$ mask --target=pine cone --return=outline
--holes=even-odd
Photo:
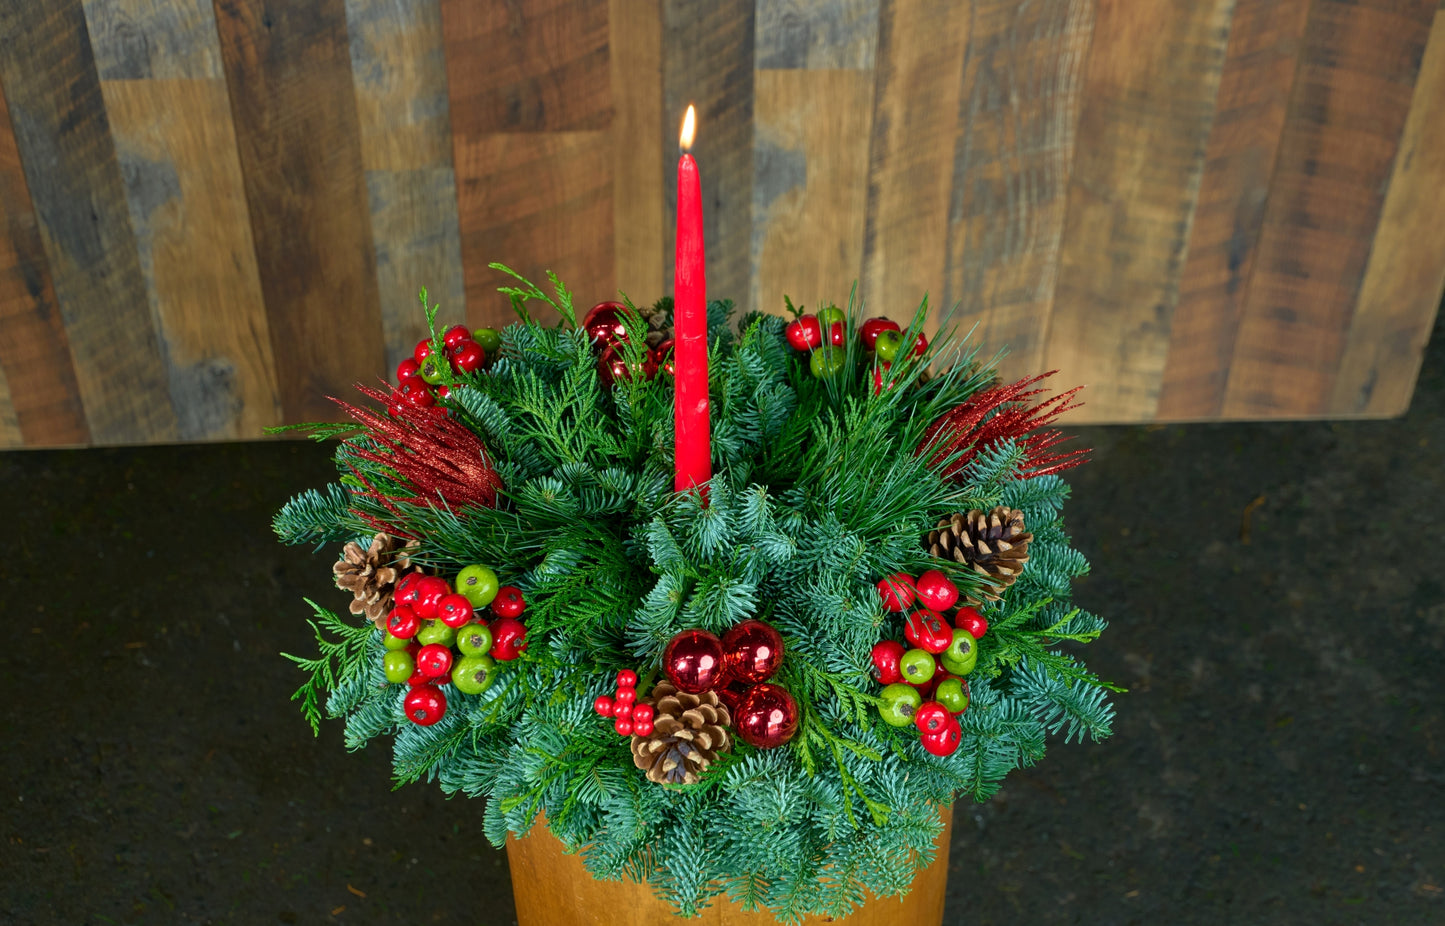
[[[650,349],[656,347],[664,341],[674,338],[669,311],[657,309],[651,314],[646,316],[648,329],[644,339],[646,346]]]
[[[337,587],[352,592],[354,596],[349,608],[351,614],[364,614],[379,628],[384,626],[395,584],[410,563],[407,551],[417,546],[417,542],[413,541],[398,549],[398,541],[384,533],[377,533],[366,550],[353,541],[345,545],[342,558],[332,566]]]
[[[968,566],[992,582],[981,591],[968,595],[969,604],[980,604],[986,601],[997,601],[1005,589],[1017,579],[1028,559],[1028,546],[1034,535],[1026,532],[1022,511],[998,505],[989,513],[978,510],[955,514],[940,521],[937,528],[927,534],[926,545],[932,555]]]
[[[731,739],[727,729],[731,722],[728,710],[713,691],[694,694],[679,691],[668,681],[662,680],[654,687],[650,699],[655,708],[654,729],[648,737],[632,735],[631,749],[636,767],[645,771],[648,779],[656,783],[692,784],[698,781],[701,774],[723,752],[730,750]]]

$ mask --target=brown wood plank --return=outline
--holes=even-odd
[[[227,92],[221,79],[102,81],[102,87],[119,156],[142,265],[163,340],[171,397],[177,413],[180,439],[257,438],[282,419],[277,372],[272,360],[269,327],[256,260]]]
[[[490,133],[602,130],[610,124],[612,108],[608,51],[608,4],[599,0],[519,0],[509,3],[478,3],[471,0],[441,0],[453,133],[468,138]]]
[[[360,129],[360,142],[368,189],[380,304],[389,373],[426,333],[425,319],[416,297],[421,286],[427,287],[429,298],[442,306],[442,319],[466,320],[465,286],[461,258],[440,4],[435,0],[345,0]]]
[[[87,443],[90,437],[69,347],[69,339],[58,307],[41,236],[12,128],[4,93],[0,95],[0,234],[0,370],[7,380],[6,403],[14,420],[14,431],[7,428],[3,446],[50,446]]]
[[[120,173],[80,0],[61,0],[41,6],[19,0],[0,0],[0,35],[25,37],[24,41],[0,41],[0,76],[68,340],[92,441],[102,444],[172,440],[177,434],[165,371],[152,319]]]
[[[1311,9],[1255,263],[1221,411],[1227,417],[1294,417],[1327,413],[1391,170],[1412,98],[1412,91],[1436,6],[1435,0],[1411,0],[1382,8],[1334,0],[1315,0]]]
[[[486,266],[497,260],[547,287],[546,270],[554,270],[568,286],[580,310],[615,293],[613,243],[610,231],[613,216],[610,131],[483,135],[473,140],[456,137],[459,217],[467,283],[468,314],[473,323],[501,326],[515,320],[507,300],[495,291],[507,278]]]
[[[708,298],[730,298],[742,305],[749,298],[751,274],[754,66],[755,17],[753,3],[697,3],[690,0],[663,0],[663,72],[662,181],[665,198],[665,286],[670,293],[674,269],[673,252],[675,239],[677,135],[687,104],[697,106],[698,128],[694,153],[699,166],[703,203]]]
[[[373,249],[342,0],[324,0],[296,6],[269,6],[260,0],[217,0],[217,21],[237,137],[282,403],[288,421],[334,418],[336,411],[326,396],[347,394],[355,381],[372,381],[386,372]]]
[[[223,76],[213,6],[206,0],[82,0],[100,80],[199,78],[219,78]]]
[[[1083,409],[1071,417],[1075,421],[1138,421],[1154,416],[1170,339],[1170,328],[1226,48],[1232,0],[1183,0],[1155,3],[1100,0],[1082,86],[1083,102],[1060,251],[1059,272],[1041,366],[1061,370],[1061,382],[1089,384]]]
[[[8,382],[5,376],[3,367],[0,367],[0,448],[13,448],[22,446],[23,438],[18,418],[10,397]]]
[[[959,133],[954,161],[947,250],[948,270],[943,303],[960,307],[954,321],[962,331],[977,327],[975,337],[988,354],[1006,346],[1010,352],[1000,365],[1000,375],[1010,380],[1039,372],[1044,347],[1043,338],[1053,294],[1080,108],[1080,77],[1093,29],[1094,0],[1049,0],[1025,5],[1011,0],[975,0],[957,116]]]
[[[1237,0],[1200,187],[1156,415],[1157,419],[1199,419],[1217,416],[1222,405],[1248,285],[1254,263],[1311,0]]]
[[[664,158],[657,139],[670,133],[662,117],[662,28],[660,4],[654,0],[609,0],[610,71],[614,116],[611,124],[613,160],[614,254],[616,287],[639,304],[650,304],[663,295],[664,263],[672,261],[666,250],[663,168]]]
[[[1445,12],[1436,12],[1412,98],[1412,102],[1344,349],[1328,410],[1331,415],[1402,415],[1408,408],[1445,282],[1445,235],[1440,234],[1441,191],[1445,189]]]
[[[757,267],[750,305],[764,311],[782,313],[784,294],[815,309],[829,301],[845,306],[861,267],[866,201],[873,73],[866,70],[788,70],[757,70],[755,106],[755,163],[758,171],[753,184],[754,257]]]
[[[880,0],[756,0],[756,69],[840,69],[871,70],[875,65]]]
[[[926,293],[935,311],[944,298],[949,207],[963,70],[968,44],[970,19],[948,0],[884,0],[880,8],[874,105],[871,137],[861,290],[870,314],[907,319]]]

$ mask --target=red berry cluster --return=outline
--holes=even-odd
[[[405,714],[415,723],[428,726],[442,719],[448,701],[440,686],[451,682],[462,693],[479,694],[492,683],[496,660],[514,660],[526,647],[526,629],[518,618],[526,608],[522,591],[512,586],[497,588],[494,582],[479,598],[464,582],[469,570],[491,572],[477,565],[464,570],[454,587],[445,578],[410,572],[397,583],[394,594],[395,607],[387,618],[383,669],[389,682],[405,682],[411,689],[404,702]],[[492,621],[485,620],[481,610],[489,605]]]
[[[399,363],[396,371],[398,383],[393,393],[393,400],[421,406],[433,405],[437,397],[447,398],[451,388],[443,382],[448,378],[447,368],[457,375],[473,372],[487,365],[488,350],[494,352],[500,347],[500,333],[490,328],[477,329],[475,334],[461,324],[447,330],[443,336],[444,353],[438,354],[431,339],[423,339],[417,343],[412,356]]]
[[[594,702],[594,710],[602,717],[614,719],[614,729],[621,736],[637,735],[645,738],[653,733],[655,710],[651,704],[637,703],[636,687],[638,680],[636,673],[628,668],[617,673],[617,687],[613,697],[599,696]]]
[[[911,648],[894,639],[883,639],[872,648],[872,659],[877,680],[884,686],[882,716],[888,722],[899,727],[911,722],[920,730],[923,747],[936,755],[948,755],[957,749],[962,733],[956,717],[967,710],[970,695],[966,678],[978,661],[976,641],[987,631],[987,621],[974,607],[959,606],[952,628],[941,614],[957,605],[959,590],[940,570],[928,570],[916,578],[900,573],[881,580],[877,586],[886,610],[906,615],[902,634]],[[908,614],[916,602],[920,607]]]
[[[622,345],[630,343],[632,336],[628,331],[623,313],[628,307],[621,302],[607,301],[593,306],[584,318],[582,325],[596,347],[600,348],[597,364],[598,374],[605,386],[621,381],[630,381],[635,375],[647,380],[653,379],[660,368],[671,375],[675,372],[672,354],[675,341],[671,339],[664,340],[654,347],[643,346],[643,357],[640,363],[628,364]]]
[[[829,306],[815,315],[803,314],[785,327],[785,335],[791,346],[799,351],[811,351],[810,368],[815,376],[828,376],[839,371],[845,362],[843,354],[834,349],[844,347],[846,339],[846,313],[835,306]],[[865,320],[857,331],[864,351],[874,354],[873,378],[875,395],[886,387],[885,375],[902,349],[902,330],[899,324],[887,318],[877,317]],[[911,350],[915,356],[921,356],[929,345],[926,337],[919,333]]]

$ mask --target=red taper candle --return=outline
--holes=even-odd
[[[695,110],[690,104],[684,119],[680,143],[684,151],[678,165],[678,202],[675,259],[674,346],[675,368],[675,490],[680,492],[696,487],[705,487],[711,476],[706,299],[702,201],[698,168],[694,158],[687,151],[691,146],[695,129]]]

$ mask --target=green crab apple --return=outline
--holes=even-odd
[[[456,630],[456,646],[464,656],[479,656],[486,655],[492,647],[493,639],[490,627],[486,623],[474,622],[462,626]]]
[[[415,663],[412,655],[404,650],[393,650],[386,652],[383,661],[383,668],[386,679],[391,683],[402,683],[407,681],[412,675],[415,669]]]
[[[456,633],[454,629],[448,626],[442,620],[428,620],[423,623],[415,638],[419,642],[424,645],[431,644],[438,644],[449,647],[455,643]]]
[[[403,650],[411,643],[411,639],[396,636],[388,631],[384,633],[383,643],[386,650],[390,651]]]
[[[940,654],[939,659],[946,670],[955,676],[966,676],[975,668],[977,657],[977,640],[966,630],[956,627],[952,632],[952,640],[947,648]]]
[[[922,705],[922,699],[917,690],[906,683],[896,683],[884,687],[880,695],[884,703],[879,709],[882,720],[895,727],[904,727],[913,724],[914,713]]]
[[[460,691],[467,694],[481,694],[492,684],[496,676],[496,662],[488,655],[469,655],[458,661],[452,669],[452,684]]]
[[[922,685],[929,681],[933,676],[937,668],[937,664],[933,655],[925,650],[914,648],[905,652],[899,659],[899,668],[903,681],[912,685]]]
[[[941,704],[952,714],[957,715],[966,711],[970,702],[970,694],[965,680],[951,675],[939,683],[934,693],[934,700]]]
[[[494,571],[485,565],[475,564],[463,568],[458,574],[455,581],[457,592],[467,598],[475,609],[480,609],[492,603],[499,589],[499,581]]]

